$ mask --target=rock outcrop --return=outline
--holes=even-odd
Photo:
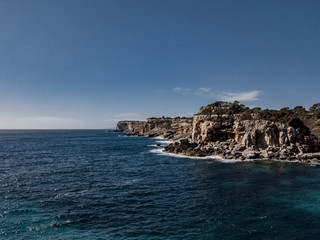
[[[129,121],[119,122],[117,126],[117,130],[126,131],[127,135],[150,136],[160,136],[175,140],[174,142],[165,147],[164,151],[172,153],[181,154],[189,156],[219,156],[226,159],[254,159],[296,160],[314,165],[320,165],[320,142],[317,137],[312,134],[307,126],[299,119],[295,113],[288,109],[272,110],[251,109],[237,102],[231,103],[221,102],[217,102],[201,108],[200,111],[191,118],[149,118],[145,122]]]
[[[190,137],[192,130],[192,118],[179,118],[181,117],[173,118],[163,117],[161,118],[149,118],[145,121],[122,121],[118,122],[116,130],[121,131],[127,133],[124,135],[130,136],[134,135],[139,136],[155,137],[159,136],[164,138],[173,139],[175,140],[181,138],[186,138]]]
[[[139,133],[140,130],[144,128],[145,124],[145,122],[141,121],[120,121],[117,123],[116,130],[117,131],[121,132],[134,133]]]

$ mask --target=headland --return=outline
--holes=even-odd
[[[241,160],[254,159],[297,161],[309,164],[313,166],[320,166],[320,142],[318,137],[320,136],[320,104],[315,104],[307,110],[300,106],[291,109],[287,108],[283,108],[279,110],[273,110],[257,108],[250,108],[238,102],[229,103],[219,101],[200,108],[199,112],[194,114],[192,118],[181,117],[171,118],[166,117],[156,118],[149,118],[145,121],[120,121],[117,125],[116,131],[126,132],[126,136],[133,136],[160,137],[171,139],[173,142],[164,148],[165,152],[197,157],[214,156],[219,156],[225,159],[237,159]]]

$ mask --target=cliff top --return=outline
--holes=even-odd
[[[218,101],[201,108],[196,115],[221,115],[225,114],[232,115],[239,114],[241,120],[261,119],[276,122],[286,123],[295,128],[300,128],[307,136],[310,132],[320,138],[320,103],[315,104],[311,106],[308,110],[301,106],[297,106],[292,109],[286,107],[279,110],[266,109],[262,109],[258,107],[250,108],[236,101],[232,103],[228,102]]]

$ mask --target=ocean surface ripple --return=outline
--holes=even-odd
[[[125,239],[314,239],[320,235],[320,169],[310,167],[295,163],[271,162],[228,162],[206,159],[195,159],[159,154],[159,139],[119,137],[119,133],[111,133],[101,130],[9,130],[0,130],[0,239],[108,239],[112,240]]]

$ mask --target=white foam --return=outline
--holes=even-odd
[[[135,135],[130,136],[122,135],[118,135],[117,137],[131,138],[140,137]]]
[[[229,163],[246,162],[250,162],[257,161],[254,159],[248,159],[244,160],[236,159],[225,159],[217,155],[208,156],[200,157],[192,156],[188,156],[180,154],[171,153],[163,152],[164,148],[159,148],[155,149],[149,150],[149,152],[154,153],[159,155],[172,156],[170,157],[183,158],[193,159],[206,160],[213,160],[225,163]],[[260,158],[259,160],[261,160]]]
[[[292,163],[304,163],[298,160],[288,160],[274,159],[255,159],[255,161],[267,161],[271,162],[275,161],[277,162]]]
[[[225,163],[230,163],[247,162],[251,162],[268,161],[273,162],[273,161],[289,163],[301,163],[301,161],[297,160],[285,160],[275,159],[271,160],[267,159],[247,159],[243,160],[237,159],[225,159],[221,157],[216,155],[200,157],[190,156],[183,155],[181,154],[169,153],[162,151],[165,149],[163,148],[158,148],[150,150],[149,151],[149,152],[154,153],[158,155],[162,155],[174,157],[179,158],[199,159],[202,160],[213,160]]]
[[[217,160],[224,163],[232,163],[243,162],[243,160],[237,159],[224,159],[222,158]]]
[[[150,145],[146,145],[149,147],[160,147],[155,144],[152,144]]]
[[[162,151],[165,149],[163,148],[159,148],[157,149],[153,149],[148,152],[150,152],[155,153],[159,155],[163,155],[175,157],[179,158],[183,158],[198,159],[210,159],[221,160],[223,159],[219,156],[214,155],[212,156],[199,157],[191,156],[182,155],[182,154],[169,153]]]
[[[165,144],[170,144],[173,142],[169,140],[159,140],[161,141],[156,141],[156,143]]]
[[[158,136],[156,137],[152,137],[152,139],[166,139],[160,136]]]

